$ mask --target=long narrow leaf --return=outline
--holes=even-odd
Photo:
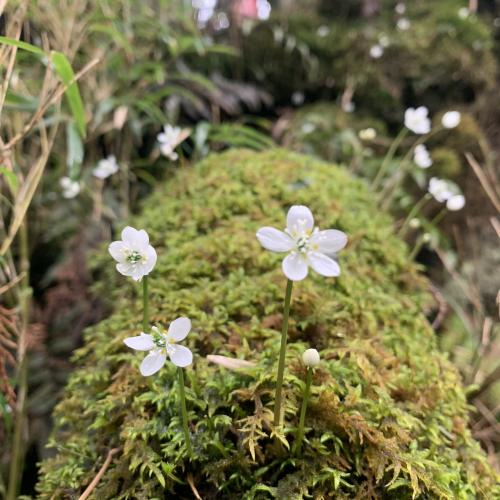
[[[53,51],[51,53],[51,59],[55,69],[64,84],[67,85],[66,96],[78,131],[81,137],[85,139],[86,131],[85,114],[83,104],[77,83],[74,80],[75,76],[70,63],[65,55],[59,52]]]
[[[0,43],[8,45],[17,47],[20,49],[39,55],[45,55],[44,51],[38,47],[23,41],[18,40],[10,37],[0,36]]]

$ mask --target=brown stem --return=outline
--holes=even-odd
[[[79,498],[78,500],[84,500],[88,498],[97,485],[111,463],[113,457],[119,450],[119,448],[114,448],[109,451],[105,461],[92,481],[85,490],[83,494]]]

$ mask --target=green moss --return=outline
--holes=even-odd
[[[325,498],[440,498],[459,499],[495,497],[495,477],[467,427],[467,404],[455,369],[437,349],[434,334],[422,311],[428,302],[424,281],[408,257],[404,244],[393,235],[390,218],[377,210],[365,185],[334,166],[280,150],[263,153],[235,150],[222,155],[214,155],[194,167],[181,169],[175,179],[158,189],[132,224],[147,229],[160,257],[150,281],[152,321],[165,324],[181,314],[192,318],[194,330],[187,339],[196,356],[193,366],[186,370],[188,407],[194,450],[192,462],[183,443],[174,366],[168,363],[157,376],[143,378],[137,369],[142,356],[127,349],[121,341],[140,330],[141,316],[139,287],[116,273],[111,259],[104,250],[97,260],[98,290],[114,304],[114,315],[87,331],[84,346],[75,353],[76,369],[55,412],[55,430],[52,442],[58,453],[41,464],[40,498],[75,498],[92,481],[110,449],[120,448],[91,498],[193,498],[190,481],[204,499]],[[313,275],[294,286],[286,380],[286,425],[283,433],[271,438],[273,397],[285,280],[280,269],[280,256],[260,249],[254,233],[262,225],[282,226],[287,207],[296,204],[309,204],[322,228],[335,227],[347,231],[351,242],[340,258],[343,275],[335,280]],[[299,361],[302,350],[310,345],[321,350],[323,362],[315,374],[302,458],[291,458],[287,446],[292,444],[298,420],[304,371]],[[240,374],[206,362],[209,352],[255,360],[257,367]]]

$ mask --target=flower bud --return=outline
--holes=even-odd
[[[314,367],[318,365],[320,361],[320,357],[318,351],[315,349],[308,349],[303,353],[302,357],[304,364],[308,367]]]
[[[412,218],[409,222],[409,224],[410,228],[415,229],[419,228],[421,225],[421,223],[419,219],[417,218]]]

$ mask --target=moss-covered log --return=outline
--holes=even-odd
[[[194,454],[190,461],[184,444],[174,366],[168,364],[154,377],[144,378],[137,371],[142,356],[124,347],[123,339],[141,330],[140,289],[116,273],[112,260],[104,250],[95,263],[99,281],[97,289],[113,303],[114,314],[86,332],[85,345],[74,355],[77,367],[55,412],[54,457],[42,462],[41,498],[76,498],[95,477],[110,449],[118,449],[91,498],[193,498],[194,488],[203,499],[326,498],[499,498],[494,476],[479,446],[470,436],[464,391],[454,368],[437,350],[433,332],[422,311],[428,303],[425,282],[407,256],[405,245],[393,235],[390,217],[379,212],[364,184],[332,165],[280,150],[260,153],[239,150],[212,156],[195,166],[181,170],[148,200],[141,215],[129,222],[148,231],[160,257],[150,280],[152,321],[165,325],[181,314],[192,318],[194,329],[187,341],[195,353],[194,365],[186,370],[188,406]],[[282,434],[272,435],[272,408],[285,280],[279,264],[280,256],[261,249],[254,234],[261,225],[282,226],[287,207],[295,203],[310,206],[320,226],[340,228],[350,236],[350,243],[340,256],[343,273],[337,280],[312,275],[294,287],[286,377],[286,425]],[[321,351],[322,363],[315,373],[302,457],[292,458],[287,447],[293,443],[298,417],[304,373],[299,354],[311,345]],[[208,362],[204,356],[215,353],[254,361],[257,367],[237,373]]]

